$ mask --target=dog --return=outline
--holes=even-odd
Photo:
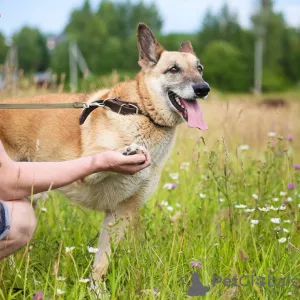
[[[125,103],[140,113],[123,114],[106,107],[101,107],[91,110],[85,109],[82,113],[80,109],[10,110],[0,110],[0,137],[11,158],[20,161],[59,161],[73,159],[109,150],[122,150],[126,155],[142,151],[144,146],[151,154],[151,166],[133,175],[118,174],[111,172],[103,172],[90,175],[61,189],[72,201],[90,209],[104,211],[104,218],[99,238],[98,251],[95,256],[92,277],[99,282],[108,270],[112,242],[117,244],[123,236],[126,229],[142,204],[148,199],[158,183],[162,169],[174,145],[176,126],[187,120],[189,127],[207,130],[197,98],[206,98],[211,88],[203,79],[203,68],[189,41],[182,43],[178,51],[167,51],[160,45],[147,25],[140,23],[137,28],[137,44],[139,52],[139,64],[141,69],[134,80],[119,83],[110,89],[101,90],[91,95],[79,94],[57,94],[37,96],[29,98],[7,100],[6,103],[32,103],[85,102],[90,104],[101,99],[119,98],[118,102]],[[81,118],[82,126],[77,122]],[[120,111],[124,106],[120,105]]]

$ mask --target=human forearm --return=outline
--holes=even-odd
[[[60,162],[37,162],[33,163],[23,162],[15,162],[4,180],[4,186],[8,186],[5,200],[23,198],[27,196],[48,190],[50,188],[55,189],[64,186],[84,177],[98,170],[97,165],[97,161],[94,156],[89,156],[73,160]]]

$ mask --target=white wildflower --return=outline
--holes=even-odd
[[[258,207],[259,210],[265,212],[266,212],[270,211],[269,207],[261,207],[263,208]]]
[[[283,220],[284,223],[291,223],[291,220]]]
[[[89,247],[88,245],[88,252],[91,253],[96,253],[100,250],[97,248]]]
[[[78,282],[83,283],[87,283],[91,280],[87,278],[82,278],[78,280],[80,281]]]
[[[66,253],[72,253],[75,248],[76,247],[71,246],[73,247],[66,247],[65,250]]]
[[[281,219],[279,218],[271,218],[271,222],[276,224],[280,224]]]
[[[278,200],[279,202],[279,198],[275,197],[274,196],[273,201],[277,202]]]
[[[179,177],[179,173],[170,173],[169,175],[173,180],[177,180]]]
[[[249,213],[255,211],[255,208],[250,209],[252,208],[247,208],[249,209],[246,209],[243,211]]]
[[[281,243],[285,243],[287,240],[287,238],[283,237],[279,239],[278,242]]]
[[[174,183],[165,183],[163,187],[165,189],[171,190],[177,187],[176,186]]]
[[[268,132],[268,136],[271,137],[275,137],[276,136],[276,132]]]
[[[226,201],[222,198],[217,199],[220,201],[218,202],[222,202]]]
[[[200,196],[199,194],[200,198],[205,198],[207,196],[205,194],[201,193],[200,192]]]
[[[171,206],[168,206],[167,209],[169,211],[173,211],[175,209]]]
[[[47,208],[46,207],[42,207],[41,210],[41,211],[46,212],[47,212]]]
[[[247,145],[240,145],[239,148],[239,150],[244,151],[249,150],[249,146]]]
[[[60,275],[57,279],[57,281],[65,281],[66,278],[61,276]]]
[[[251,224],[255,225],[259,223],[259,220],[250,220]]]
[[[238,204],[234,206],[237,208],[242,208],[243,209],[247,207],[247,205],[242,204]]]
[[[190,164],[190,162],[182,162],[180,166],[180,169],[187,170],[185,171],[189,170]]]
[[[284,211],[282,210],[286,210],[286,206],[281,206],[280,205],[279,210]]]
[[[287,201],[292,202],[293,201],[292,197],[289,197],[288,196]]]
[[[60,289],[57,289],[56,291],[58,295],[61,295],[65,293],[66,292]]]
[[[252,197],[257,200],[258,199],[258,195],[256,194],[252,194]]]
[[[280,196],[286,196],[288,194],[285,192],[281,191],[280,194]]]
[[[271,209],[269,210],[278,211],[279,209],[279,207],[274,207],[273,205],[269,207]]]
[[[162,206],[168,206],[169,205],[167,201],[163,201],[159,204]]]
[[[287,233],[289,233],[289,230],[285,228],[283,228],[283,231]]]

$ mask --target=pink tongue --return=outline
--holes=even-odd
[[[184,104],[187,111],[188,117],[188,126],[194,128],[198,128],[201,130],[206,130],[209,128],[208,127],[204,121],[203,118],[203,114],[199,105],[197,101],[190,101],[182,99],[181,100]]]

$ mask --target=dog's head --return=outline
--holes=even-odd
[[[195,54],[190,41],[182,43],[178,51],[165,51],[162,46],[158,43],[149,27],[144,24],[140,23],[137,29],[137,40],[139,52],[139,64],[142,69],[144,81],[154,107],[156,116],[152,116],[169,126],[174,126],[186,120],[190,127],[196,127],[202,130],[206,130],[207,126],[203,119],[202,112],[196,98],[206,98],[210,90],[209,85],[202,79],[203,71],[203,67]]]

